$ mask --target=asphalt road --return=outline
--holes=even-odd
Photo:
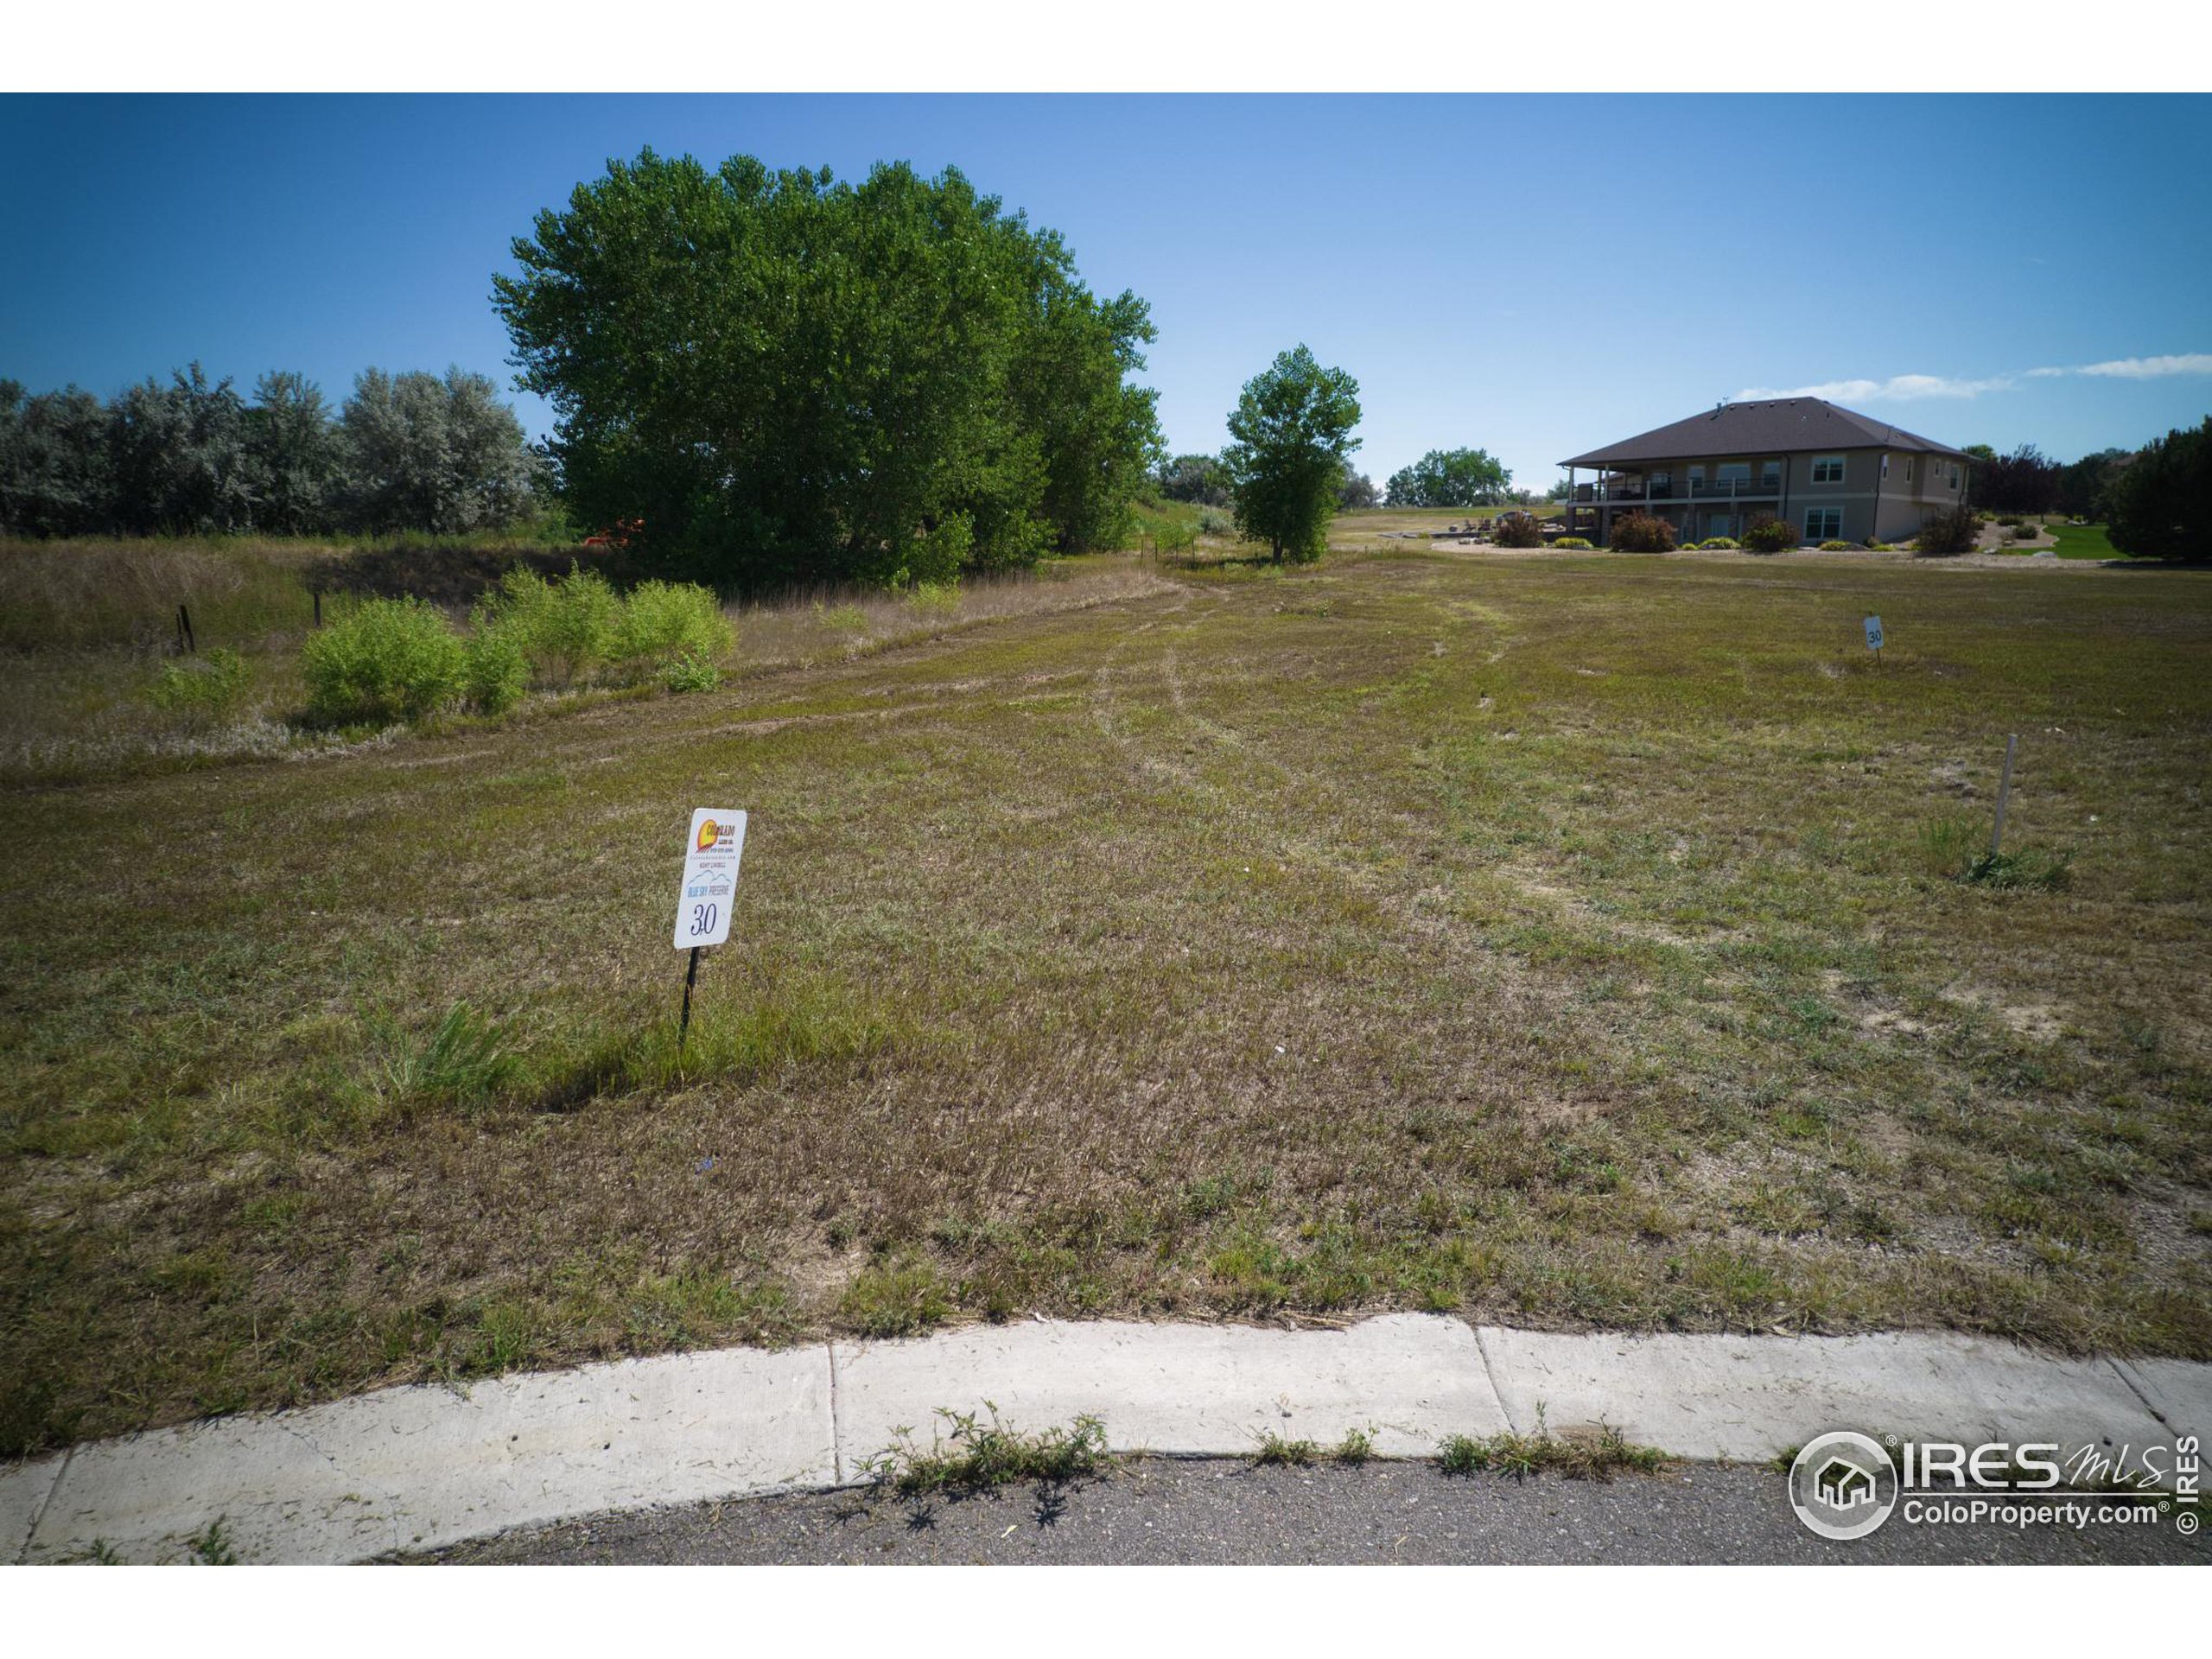
[[[1764,1470],[1697,1465],[1600,1484],[1551,1477],[1446,1478],[1431,1464],[1371,1464],[1363,1467],[1258,1468],[1241,1461],[1151,1459],[1130,1461],[1109,1478],[1051,1489],[1027,1484],[982,1496],[919,1504],[852,1491],[612,1515],[512,1533],[442,1551],[429,1560],[468,1563],[785,1564],[871,1563],[1596,1563],[1818,1562],[2202,1563],[2212,1560],[2203,1534],[2183,1538],[2170,1513],[2153,1524],[2071,1529],[1908,1525],[1898,1513],[1866,1540],[1834,1544],[1807,1532],[1789,1510],[1781,1475]]]

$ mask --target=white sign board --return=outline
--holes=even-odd
[[[692,815],[672,943],[679,950],[720,944],[728,940],[731,911],[747,827],[747,813],[736,810],[696,809]]]
[[[1868,648],[1877,652],[1883,648],[1884,641],[1883,626],[1879,615],[1869,614],[1865,619],[1864,624]]]

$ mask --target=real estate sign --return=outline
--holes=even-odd
[[[747,813],[738,810],[696,809],[692,815],[674,930],[673,945],[679,950],[720,944],[728,939],[732,904],[746,834]]]

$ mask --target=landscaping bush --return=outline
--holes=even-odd
[[[1676,550],[1678,543],[1675,529],[1669,521],[1649,514],[1633,512],[1613,522],[1608,544],[1614,550],[1637,552],[1662,553]]]
[[[1738,550],[1741,544],[1736,539],[1726,537],[1714,537],[1696,544],[1700,550]]]
[[[1920,556],[1952,556],[1971,552],[1976,545],[1979,529],[1979,517],[1970,510],[1961,507],[1940,511],[1925,520],[1913,546]]]
[[[1754,519],[1746,526],[1742,540],[1743,548],[1756,553],[1770,554],[1789,550],[1797,544],[1798,537],[1793,526],[1777,518],[1764,515]]]
[[[147,696],[156,707],[197,722],[219,722],[237,713],[251,690],[251,670],[243,658],[226,647],[214,647],[203,656],[163,664]]]
[[[1535,518],[1526,517],[1501,518],[1494,525],[1492,533],[1495,544],[1501,547],[1519,549],[1540,547],[1542,543],[1541,527]]]
[[[1559,538],[1552,544],[1557,548],[1574,550],[1591,550],[1594,545],[1588,538],[1570,536]]]
[[[385,723],[418,720],[453,697],[461,684],[465,652],[441,612],[419,599],[371,599],[308,637],[302,652],[302,671],[308,689],[310,717],[329,724]]]
[[[1825,540],[1819,544],[1819,550],[1830,551],[1857,550],[1859,545],[1848,540],[1836,539]]]
[[[2022,524],[2024,521],[2021,514],[2010,512],[1997,515],[1993,520],[1997,524],[2009,528],[2017,527]]]
[[[2031,542],[2038,539],[2040,532],[2037,526],[2023,523],[2012,525],[2008,531],[2008,540],[2016,543]]]
[[[1892,544],[1871,537],[1864,544],[1866,550],[1880,551],[1891,550]]]
[[[629,677],[662,677],[664,680],[672,664],[687,660],[711,665],[732,647],[733,632],[715,594],[702,586],[650,581],[639,584],[623,598],[608,648],[609,661]]]

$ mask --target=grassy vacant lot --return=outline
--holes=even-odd
[[[2212,584],[2186,574],[1808,561],[1489,558],[1408,545],[1287,575],[1245,567],[1128,580],[1122,596],[867,652],[807,657],[716,691],[308,758],[1,791],[0,1433],[11,1449],[376,1383],[704,1342],[907,1332],[949,1319],[1103,1313],[1268,1319],[1413,1306],[1536,1325],[1813,1331],[1910,1325],[2212,1357],[2212,861],[2204,796],[2212,723]],[[734,943],[707,962],[689,1063],[670,1053],[682,958],[668,943],[683,826],[695,804],[753,813]],[[2001,890],[1952,879],[1986,829],[2005,732],[2023,740],[2007,845],[2072,855],[2069,887]],[[1878,671],[1859,641],[1867,609],[1889,625]]]

